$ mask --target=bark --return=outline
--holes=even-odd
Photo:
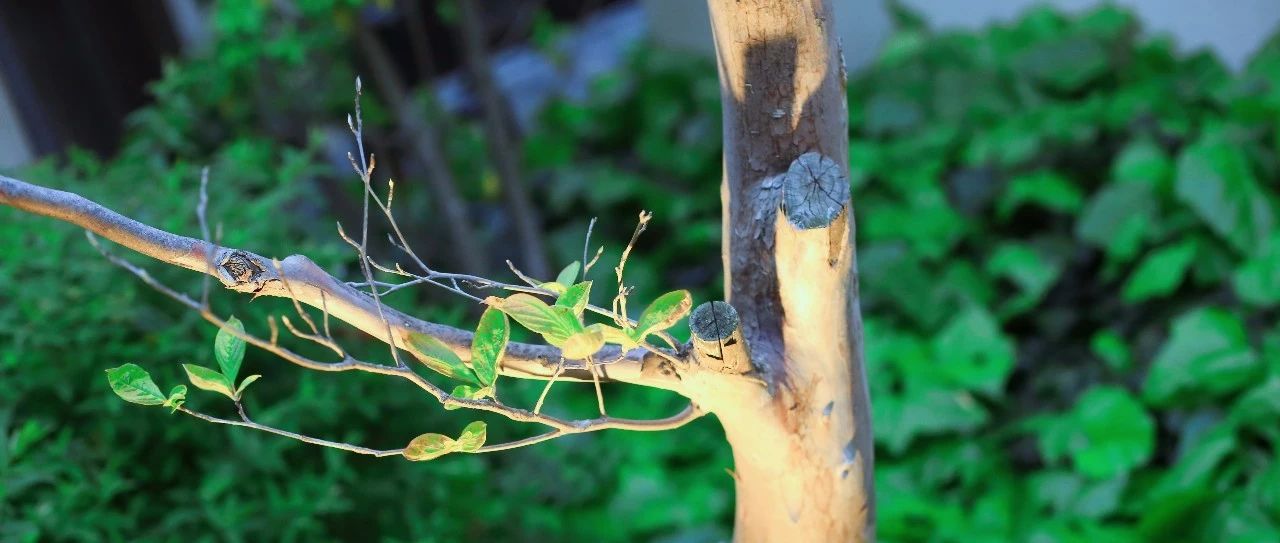
[[[720,418],[734,452],[737,499],[734,537],[739,541],[861,541],[873,538],[872,445],[869,407],[863,362],[851,201],[848,186],[846,93],[842,53],[836,39],[830,0],[783,2],[775,0],[709,0],[722,92],[724,140],[723,235],[726,299],[736,308],[752,367],[768,388],[741,381],[731,386],[703,387],[700,403]]]

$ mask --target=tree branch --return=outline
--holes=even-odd
[[[328,315],[345,322],[382,341],[416,355],[406,338],[412,333],[428,334],[446,344],[465,360],[469,359],[472,333],[415,318],[387,306],[382,307],[385,324],[370,296],[331,276],[304,255],[292,255],[280,261],[278,267],[272,260],[248,251],[225,247],[157,229],[129,218],[76,194],[38,186],[0,175],[0,204],[74,224],[159,261],[209,275],[229,289],[258,296],[292,297],[307,305],[325,310]],[[663,356],[641,349],[624,352],[613,346],[608,346],[595,355],[598,359],[616,361],[596,366],[603,380],[629,383],[682,392],[679,377],[664,375],[643,375],[641,370],[646,360],[655,365]],[[500,369],[503,376],[531,379],[551,379],[561,361],[560,351],[552,346],[510,343]],[[559,379],[590,383],[592,376],[583,360],[568,360]]]

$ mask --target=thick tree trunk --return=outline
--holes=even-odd
[[[852,213],[848,182],[845,74],[829,0],[709,0],[718,58],[724,116],[723,242],[727,300],[737,310],[751,365],[769,386],[722,385],[700,400],[721,419],[734,452],[737,499],[735,538],[739,541],[859,541],[873,539],[872,438],[862,351],[862,327],[859,315]]]

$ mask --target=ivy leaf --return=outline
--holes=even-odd
[[[469,368],[464,363],[451,348],[432,336],[412,331],[408,336],[409,346],[413,348],[418,359],[429,368],[436,372],[449,378],[471,384],[480,384],[476,374]]]
[[[572,285],[558,297],[555,303],[555,307],[560,307],[569,308],[576,317],[581,318],[589,301],[590,290],[592,285],[592,281],[586,281]]]
[[[577,261],[574,261],[561,270],[556,279],[555,282],[563,285],[571,285],[575,284],[581,268],[581,263]]]
[[[216,336],[214,344],[214,352],[217,363],[229,382],[235,382],[245,354],[246,342],[225,329],[221,327]],[[227,326],[244,333],[244,327],[241,321],[232,315],[227,321]]]
[[[425,461],[437,458],[455,450],[458,443],[453,439],[445,435],[433,433],[428,433],[417,436],[406,446],[402,454],[407,459],[413,461]]]
[[[1176,193],[1213,231],[1225,239],[1244,255],[1260,250],[1269,233],[1277,226],[1269,196],[1262,191],[1250,166],[1248,156],[1243,148],[1214,138],[1212,133],[1208,133],[1195,143],[1183,150],[1177,162]]]
[[[201,389],[220,393],[231,399],[237,399],[232,383],[222,374],[214,370],[193,364],[184,364],[183,367],[188,377],[192,384]]]
[[[581,360],[586,358],[600,350],[603,346],[605,342],[603,332],[597,328],[583,330],[571,336],[565,341],[561,347],[561,352],[562,356],[568,359],[572,359]]]
[[[556,346],[562,346],[569,337],[583,329],[581,324],[569,308],[548,306],[545,302],[529,294],[518,293],[505,298],[490,297],[485,301],[491,306],[497,308],[530,330],[541,335],[549,343]]]
[[[985,393],[992,396],[999,394],[1015,362],[1014,343],[1002,333],[999,323],[981,306],[971,306],[966,310],[956,315],[936,337],[933,342],[934,353],[942,371],[953,382],[967,389]]]
[[[600,333],[605,343],[610,343],[619,345],[623,350],[629,350],[638,347],[639,343],[625,332],[616,327],[601,323],[596,323],[586,326],[587,331],[595,331]]]
[[[487,424],[481,421],[475,421],[468,424],[463,430],[456,442],[458,451],[471,453],[475,452],[484,445],[487,434]]]
[[[1125,474],[1143,465],[1151,458],[1155,444],[1155,423],[1151,415],[1124,389],[1112,386],[1099,386],[1091,389],[1080,397],[1072,413],[1074,436],[1068,441],[1069,453],[1077,470],[1084,475],[1097,479],[1108,479]]]
[[[1253,382],[1263,368],[1258,356],[1249,345],[1243,321],[1236,316],[1220,308],[1198,308],[1185,313],[1173,322],[1170,337],[1158,352],[1147,376],[1143,391],[1146,399],[1154,405],[1168,405],[1183,393],[1197,397],[1216,396],[1235,391]]]
[[[638,342],[650,334],[664,330],[673,326],[688,314],[692,308],[692,298],[690,292],[686,290],[677,290],[661,295],[650,304],[642,313],[631,336]]]
[[[485,310],[481,317],[476,329],[471,347],[471,369],[478,378],[480,386],[485,387],[493,385],[496,379],[498,368],[509,339],[510,329],[507,316],[498,309],[491,307]]]
[[[1191,239],[1183,242],[1154,251],[1141,261],[1125,285],[1122,294],[1124,300],[1131,303],[1162,296],[1172,293],[1182,282],[1196,252],[1196,244]]]
[[[1235,272],[1232,278],[1232,284],[1237,294],[1243,301],[1260,306],[1270,306],[1280,303],[1280,232],[1273,232],[1262,251],[1251,255]]]
[[[118,367],[106,370],[109,384],[116,395],[128,402],[144,405],[162,405],[166,402],[166,398],[147,372],[138,365],[130,363]]]
[[[248,377],[244,379],[236,389],[234,393],[234,398],[238,400],[242,397],[243,393],[248,386],[257,380],[261,378],[261,375],[256,374]]]

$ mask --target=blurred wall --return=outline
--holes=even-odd
[[[1240,68],[1248,58],[1280,24],[1280,0],[1117,0],[1112,3],[1135,10],[1148,33],[1171,33],[1185,51],[1209,46],[1232,68]],[[844,45],[846,60],[850,69],[861,67],[871,60],[890,31],[890,21],[883,0],[834,0],[838,30]],[[678,48],[713,53],[705,2],[686,0],[641,0],[649,14],[652,33],[659,42]],[[922,13],[934,28],[977,28],[996,21],[1012,19],[1031,6],[1047,2],[1032,0],[903,0],[904,4]],[[1048,3],[1064,10],[1077,11],[1101,4],[1106,0],[1053,0]]]
[[[13,167],[28,162],[32,157],[31,150],[27,142],[16,111],[6,89],[2,75],[0,75],[0,169]]]

